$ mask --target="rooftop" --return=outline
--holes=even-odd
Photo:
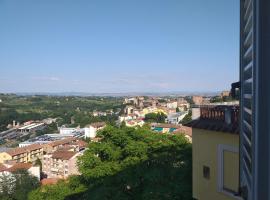
[[[11,156],[13,156],[28,152],[40,149],[44,148],[43,147],[43,146],[39,144],[32,144],[34,145],[30,145],[25,147],[21,147],[15,148],[7,151],[5,152]]]
[[[7,171],[12,172],[14,172],[18,170],[27,170],[31,168],[32,166],[32,164],[30,163],[17,163],[15,164],[11,167],[7,169]]]
[[[53,160],[54,159],[69,160],[70,159],[77,154],[75,153],[77,152],[65,151],[57,151],[53,153],[52,156]]]
[[[206,106],[200,106],[200,114],[199,118],[192,121],[184,125],[194,128],[209,130],[221,132],[226,132],[235,134],[239,134],[239,106],[237,105],[219,105],[215,106],[213,105],[210,105]]]

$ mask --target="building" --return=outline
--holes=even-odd
[[[193,96],[192,99],[195,105],[202,105],[203,103],[203,97],[201,96]]]
[[[195,120],[194,120],[186,125],[192,127],[193,159],[193,198],[200,200],[234,200],[240,197],[236,197],[239,191],[239,105],[231,106],[226,106],[222,105],[220,106],[200,106],[200,116]]]
[[[75,149],[77,149],[77,151],[81,148],[85,148],[82,146],[80,146],[80,141],[82,141],[77,138],[71,137],[70,138],[62,139],[64,140],[59,140],[43,145],[43,149],[45,153],[51,153],[56,151],[62,148],[74,146]]]
[[[131,120],[125,121],[126,126],[129,127],[134,127],[138,126],[142,127],[145,123],[144,120],[140,119],[134,119],[136,120]]]
[[[168,102],[167,104],[167,108],[172,109],[176,109],[178,106],[178,102],[176,101],[171,101],[173,102]]]
[[[71,138],[80,138],[84,137],[85,132],[84,129],[79,129],[78,131],[70,133],[71,134],[66,133],[62,134],[54,133],[56,134],[47,134],[35,137],[23,142],[19,143],[19,147],[24,147],[35,144],[40,144],[42,145],[47,144],[52,142],[66,139]]]
[[[3,175],[10,175],[15,172],[19,170],[27,170],[28,172],[39,180],[40,180],[40,166],[34,166],[33,164],[29,163],[20,163],[12,162],[8,162],[4,164],[0,164],[0,176]]]
[[[104,122],[96,122],[98,123],[93,123],[89,125],[84,128],[85,132],[85,138],[95,138],[97,134],[97,131],[102,130],[104,127],[105,129],[106,123]]]
[[[135,109],[133,106],[127,106],[125,109],[125,113],[126,115],[133,114]]]
[[[77,158],[82,155],[83,155],[83,152],[76,152],[64,150],[64,151],[59,150],[50,154],[44,155],[43,157],[42,166],[43,172],[47,178],[65,179],[72,175],[78,175],[80,174],[77,166]]]
[[[178,100],[177,104],[179,105],[177,105],[181,113],[182,112],[186,111],[190,108],[190,104],[183,98],[182,98],[178,99]]]
[[[69,128],[61,127],[60,130],[60,134],[72,134],[72,133],[77,131],[79,129],[75,128]]]
[[[192,128],[186,126],[180,125],[171,124],[157,123],[152,123],[151,125],[151,129],[156,132],[160,133],[169,134],[183,134],[188,140],[188,141],[192,142]]]
[[[174,113],[168,114],[167,119],[166,117],[166,122],[172,124],[179,124],[184,118],[188,113],[189,112],[177,112],[179,113]]]
[[[29,125],[25,125],[19,128],[18,127],[18,131],[23,132],[21,133],[33,132],[39,130],[43,130],[41,129],[45,128],[46,125],[43,123],[30,123]]]
[[[37,160],[37,159],[41,159],[43,155],[43,146],[39,144],[34,144],[29,146],[20,148],[20,147],[8,150],[9,151],[1,152],[0,155],[0,163],[3,163],[7,161],[12,161],[24,163],[33,162]]]
[[[221,97],[222,98],[231,96],[230,95],[230,91],[222,91],[220,95]]]

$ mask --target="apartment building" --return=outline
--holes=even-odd
[[[33,162],[37,160],[37,159],[41,159],[43,155],[43,146],[39,144],[34,144],[32,145],[28,145],[30,146],[20,148],[20,147],[8,150],[0,153],[0,163],[4,163],[6,161],[12,161],[24,163]]]
[[[105,128],[106,124],[105,122],[96,122],[98,123],[93,123],[89,125],[88,125],[84,128],[85,132],[85,138],[95,138],[97,134],[97,130],[98,131],[104,128]]]
[[[82,155],[84,151],[78,152],[71,151],[65,150],[59,150],[55,152],[50,154],[48,154],[43,156],[42,165],[43,172],[47,178],[52,178],[65,179],[72,175],[78,175],[80,174],[77,166],[77,161],[78,157]]]
[[[218,106],[200,106],[200,117],[196,111],[196,117],[198,118],[185,125],[192,127],[193,157],[193,198],[199,200],[229,200],[240,199],[236,196],[239,194],[239,105],[231,106],[226,106],[222,105]]]
[[[51,153],[56,151],[61,148],[69,147],[73,146],[74,147],[76,151],[78,151],[85,148],[87,144],[88,143],[86,143],[79,139],[78,138],[70,137],[65,139],[56,141],[43,145],[44,151],[46,153]]]
[[[40,179],[40,166],[34,166],[33,164],[29,163],[24,163],[8,162],[9,163],[1,164],[0,165],[0,176],[6,175],[10,175],[15,172],[19,170],[24,170],[28,171],[31,175],[36,177],[39,181]]]

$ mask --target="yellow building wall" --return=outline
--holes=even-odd
[[[199,129],[194,128],[192,137],[193,145],[193,198],[200,200],[232,200],[237,198],[227,194],[219,190],[219,178],[218,174],[221,170],[219,165],[220,161],[220,156],[219,149],[220,145],[224,145],[239,149],[239,135],[228,133],[217,132]],[[221,166],[224,166],[224,182],[223,180],[224,185],[233,188],[237,188],[239,180],[239,152],[231,154],[226,152],[223,155],[224,164]],[[206,166],[210,168],[210,178],[208,179],[204,177],[203,172],[203,167]]]
[[[12,160],[12,157],[8,154],[4,152],[0,153],[0,163],[4,163],[4,161],[8,160]]]

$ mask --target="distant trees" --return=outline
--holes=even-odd
[[[48,186],[40,188],[32,192],[29,196],[30,200],[48,200],[52,199],[63,200],[85,200],[89,199],[94,200],[113,200],[140,199],[159,200],[168,199],[175,200],[179,199],[184,200],[188,200],[192,199],[192,186],[191,177],[192,165],[191,146],[182,135],[174,135],[156,134],[147,128],[137,128],[137,129],[125,127],[119,128],[108,126],[97,134],[103,139],[98,143],[90,143],[88,149],[78,161],[79,167],[82,174],[81,176],[72,177],[65,182],[61,182],[54,186]]]
[[[211,98],[210,101],[212,103],[214,103],[227,102],[235,100],[230,96],[225,96],[223,97],[219,96],[215,96]]]
[[[28,97],[12,95],[1,95],[0,93],[0,98],[4,100],[0,105],[0,131],[6,130],[7,125],[12,123],[13,119],[21,123],[30,120],[39,120],[50,117],[53,118],[61,118],[59,125],[66,124],[70,124],[71,117],[75,117],[75,124],[83,126],[89,123],[97,121],[97,118],[94,118],[90,113],[96,110],[105,112],[112,109],[114,111],[123,109],[122,98],[104,97],[63,97],[43,96],[41,95],[32,97]],[[110,124],[115,118],[115,116],[105,116],[105,121],[108,121]],[[103,117],[99,117],[99,121],[103,120]]]
[[[192,112],[191,109],[188,113],[183,119],[180,123],[183,124],[185,124],[191,121],[192,121]]]
[[[150,113],[145,115],[145,121],[147,122],[151,122],[149,123],[153,122],[160,123],[165,123],[165,119],[168,117],[163,113],[159,112],[160,113]]]
[[[25,170],[19,170],[11,174],[6,174],[0,175],[0,199],[7,200],[26,200],[28,197],[28,193],[33,190],[39,187],[40,186],[39,181],[37,178],[31,175]]]

